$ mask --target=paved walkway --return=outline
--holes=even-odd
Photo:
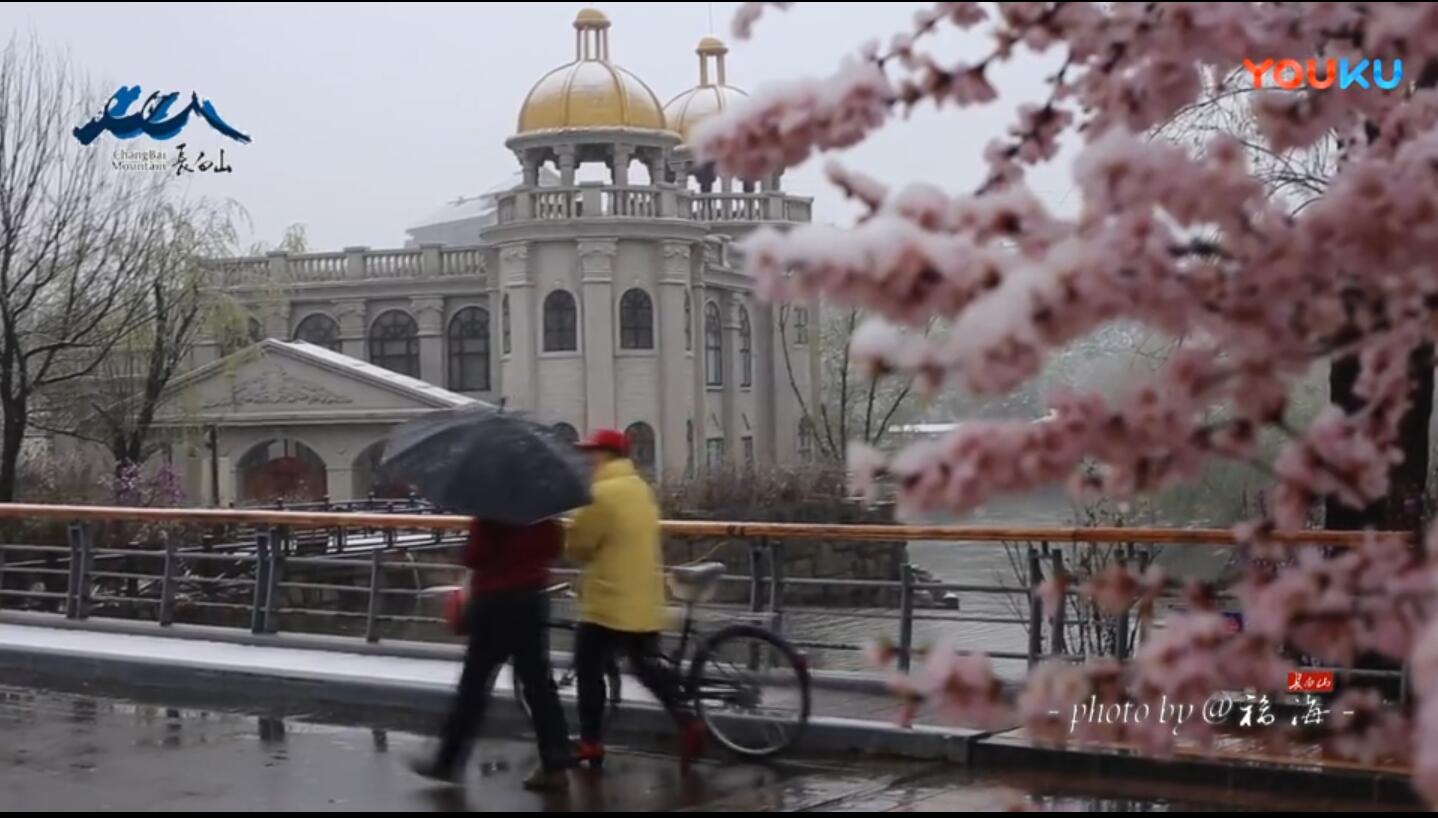
[[[459,664],[454,661],[262,646],[172,638],[164,635],[149,636],[0,624],[0,647],[41,651],[64,655],[133,659],[138,657],[160,664],[266,674],[319,681],[388,682],[404,685],[419,685],[438,691],[451,691],[458,680]],[[881,691],[814,689],[814,715],[892,722],[899,708],[893,696]],[[626,674],[621,682],[625,702],[652,706],[656,702],[636,679]],[[501,671],[496,684],[496,695],[509,696],[514,692],[508,665]],[[573,688],[560,691],[565,698],[573,699]]]
[[[160,636],[100,632],[0,623],[0,669],[9,667],[8,681],[35,679],[41,669],[68,680],[94,680],[82,690],[101,697],[128,694],[135,690],[162,687],[168,703],[200,707],[227,706],[270,707],[273,700],[291,699],[303,708],[297,715],[333,720],[332,708],[408,713],[421,719],[408,728],[424,732],[448,703],[459,669],[456,661],[201,641]],[[1017,729],[986,734],[924,726],[908,732],[891,726],[895,702],[884,692],[816,690],[815,718],[800,749],[814,758],[851,758],[874,752],[918,759],[966,761],[976,769],[1075,770],[1107,783],[1125,780],[1187,780],[1221,784],[1247,794],[1262,791],[1345,794],[1381,800],[1409,798],[1404,771],[1349,764],[1315,757],[1278,759],[1257,757],[1254,747],[1235,743],[1227,757],[1164,762],[1121,748],[1052,749],[1037,747]],[[625,679],[625,706],[614,728],[632,730],[627,739],[646,746],[666,747],[653,739],[667,731],[668,721],[652,706],[652,700],[634,679]],[[779,779],[762,778],[737,788],[744,791],[781,785]],[[497,683],[497,697],[513,695],[507,672]],[[638,777],[646,766],[636,761]]]
[[[131,700],[0,685],[0,787],[5,811],[360,811],[793,811],[886,812],[997,810],[1031,808],[1127,811],[1172,811],[1268,808],[1353,809],[1352,803],[1311,798],[1242,798],[1211,787],[1164,787],[1074,776],[977,774],[949,766],[898,762],[831,763],[796,761],[766,767],[711,760],[683,773],[674,758],[618,748],[603,772],[575,771],[567,794],[539,796],[523,792],[518,781],[534,762],[533,748],[521,740],[492,738],[481,741],[463,789],[433,789],[407,771],[402,761],[429,748],[429,740],[394,721],[362,719],[354,721],[298,715],[288,710],[261,713],[170,705],[161,697]]]

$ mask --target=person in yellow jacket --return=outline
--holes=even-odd
[[[632,671],[670,713],[680,728],[681,756],[686,761],[702,751],[703,729],[683,703],[678,679],[658,660],[665,599],[659,512],[654,494],[628,457],[628,438],[618,430],[596,430],[579,448],[590,453],[594,466],[592,503],[578,512],[568,533],[565,554],[581,568],[578,589],[580,615],[574,652],[581,734],[577,759],[596,767],[604,762],[603,723],[605,708],[605,669],[616,652],[626,655]]]

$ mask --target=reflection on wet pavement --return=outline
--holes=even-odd
[[[1003,810],[1017,807],[1117,811],[1176,811],[1278,807],[1336,808],[1348,805],[1190,787],[1157,788],[1147,784],[1032,775],[975,775],[959,767],[869,761],[838,763],[796,761],[767,767],[715,761],[683,774],[672,757],[635,751],[614,753],[602,773],[575,771],[568,794],[539,796],[523,792],[518,782],[536,761],[531,746],[519,734],[488,738],[480,744],[463,790],[430,789],[404,769],[403,760],[428,748],[428,739],[380,718],[336,724],[326,717],[199,709],[17,687],[0,687],[0,810],[150,810],[723,811],[916,811]]]

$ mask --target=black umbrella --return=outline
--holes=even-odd
[[[381,469],[387,478],[412,484],[422,496],[442,508],[515,525],[533,523],[588,504],[590,500],[587,472],[580,454],[545,427],[514,414],[502,412],[488,405],[435,412],[401,425],[386,442]]]

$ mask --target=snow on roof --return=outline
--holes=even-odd
[[[477,195],[460,197],[447,203],[405,229],[411,231],[427,227],[473,219],[480,219],[492,222],[498,195],[523,184],[523,172],[517,172]],[[544,187],[558,186],[560,178],[554,171],[541,167],[539,171],[539,186]]]
[[[420,379],[401,374],[323,347],[302,341],[282,341],[271,338],[260,342],[264,346],[281,348],[295,355],[321,361],[332,367],[343,369],[370,380],[384,383],[400,391],[420,394],[436,402],[451,406],[464,406],[482,403],[478,400],[434,385]]]

